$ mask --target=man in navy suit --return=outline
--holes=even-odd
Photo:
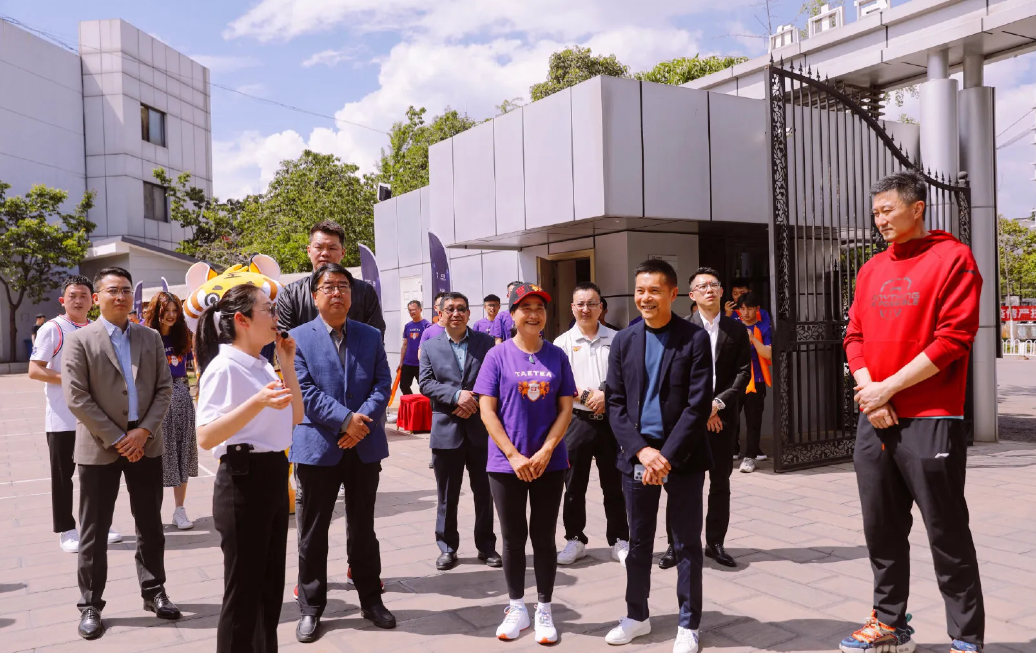
[[[311,278],[311,291],[319,317],[290,331],[297,344],[295,366],[304,400],[305,420],[295,428],[289,459],[295,466],[296,481],[302,490],[302,516],[298,519],[299,541],[299,604],[302,615],[295,634],[300,642],[314,642],[327,598],[328,531],[339,489],[344,484],[349,561],[360,602],[362,616],[382,628],[395,628],[395,618],[382,604],[380,579],[381,567],[379,543],[374,530],[375,505],[382,460],[389,455],[384,423],[391,379],[381,334],[377,329],[347,318],[351,302],[352,276],[339,264],[324,264]]]
[[[502,567],[502,559],[495,549],[496,537],[493,528],[493,505],[487,470],[488,434],[478,412],[478,397],[471,392],[486,355],[495,344],[494,337],[468,329],[469,309],[467,297],[460,293],[452,292],[443,296],[440,323],[445,328],[445,332],[425,342],[420,351],[419,383],[421,392],[432,401],[432,422],[430,443],[437,486],[438,500],[435,534],[440,553],[435,566],[440,570],[447,570],[456,565],[459,542],[457,515],[460,491],[466,466],[475,508],[474,537],[479,560],[491,567]]]
[[[653,259],[641,263],[636,270],[635,302],[644,320],[618,333],[611,347],[606,387],[609,419],[619,446],[617,465],[620,469],[630,528],[630,549],[626,561],[627,583],[627,614],[605,638],[610,645],[625,644],[651,631],[648,608],[652,550],[662,486],[668,493],[667,519],[672,528],[673,544],[678,562],[677,594],[680,610],[674,653],[697,653],[702,606],[702,493],[705,473],[712,465],[706,429],[712,406],[712,351],[709,333],[673,314],[672,305],[678,294],[676,273],[668,262]]]

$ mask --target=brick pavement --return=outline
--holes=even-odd
[[[77,637],[75,556],[60,552],[50,522],[42,391],[24,376],[0,377],[0,652],[129,651],[212,651],[222,590],[222,559],[211,517],[212,475],[206,470],[189,484],[187,507],[196,529],[184,533],[166,526],[168,591],[186,615],[181,622],[165,623],[142,611],[134,571],[132,522],[125,493],[120,496],[114,521],[127,540],[112,547],[104,617],[109,630],[101,640],[88,644]],[[702,649],[726,653],[760,650],[794,653],[836,650],[838,640],[857,626],[869,611],[871,577],[863,542],[854,475],[849,465],[776,476],[765,463],[760,473],[733,476],[732,522],[727,544],[740,566],[731,571],[706,561]],[[397,652],[486,652],[536,649],[530,635],[507,645],[492,638],[506,599],[502,574],[477,563],[470,537],[473,521],[470,507],[462,513],[462,564],[446,574],[434,570],[434,489],[426,438],[400,435],[391,438],[391,453],[383,473],[377,511],[387,593],[384,600],[400,621],[397,631],[379,631],[360,618],[355,593],[345,583],[345,539],[341,505],[331,529],[331,593],[321,641],[304,647],[294,641],[294,626],[299,613],[290,594],[297,567],[294,526],[292,521],[280,640],[284,651]],[[968,492],[988,609],[987,652],[1036,652],[1036,444],[1009,442],[973,448],[969,461]],[[624,612],[622,569],[608,558],[600,493],[591,484],[589,515],[590,556],[571,567],[559,568],[554,603],[563,651],[606,651],[603,636]],[[915,520],[911,609],[921,651],[946,652],[944,616],[920,517]],[[653,569],[653,634],[623,650],[670,652],[676,627],[675,572]],[[172,497],[168,492],[163,516],[171,519]],[[214,470],[210,456],[202,452],[202,465]],[[655,550],[664,550],[664,532],[660,530]],[[530,564],[528,599],[535,598]]]

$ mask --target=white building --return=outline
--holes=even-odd
[[[162,276],[178,284],[193,260],[174,251],[186,230],[171,221],[163,189],[155,185],[152,170],[161,166],[174,178],[184,171],[191,172],[193,185],[212,193],[209,70],[121,19],[81,22],[77,53],[0,20],[0,130],[0,180],[12,186],[8,194],[24,194],[36,183],[63,189],[69,193],[66,209],[71,211],[87,189],[96,192],[90,219],[98,226],[92,235],[93,246],[80,271],[89,277],[108,264],[123,266],[147,286],[159,285]],[[17,317],[18,343],[28,340],[35,313],[51,316],[59,311],[55,301],[36,306],[23,306]],[[28,350],[21,346],[14,356],[8,350],[6,303],[0,302],[0,360],[26,360]]]

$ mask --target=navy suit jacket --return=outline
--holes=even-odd
[[[472,390],[486,356],[496,343],[492,336],[468,329],[467,353],[463,371],[459,368],[448,334],[444,332],[426,341],[420,348],[420,361],[419,384],[421,393],[430,399],[433,413],[429,447],[439,449],[455,449],[461,447],[466,439],[473,446],[484,448],[488,446],[488,433],[478,412],[465,420],[452,414],[457,406],[452,402],[457,390]]]
[[[665,438],[660,450],[676,472],[702,472],[711,468],[712,460],[707,437],[707,422],[711,414],[712,390],[712,359],[710,338],[706,331],[673,314],[661,365],[660,400]],[[653,444],[640,433],[642,390],[646,386],[645,349],[646,326],[643,321],[616,333],[610,351],[606,393],[609,421],[619,446],[617,465],[621,472],[632,474],[637,452]]]
[[[388,444],[384,424],[391,383],[391,378],[381,334],[376,328],[348,319],[346,330],[346,362],[345,370],[324,321],[318,317],[312,321],[292,329],[290,333],[297,343],[295,366],[305,406],[305,420],[294,429],[290,457],[290,462],[321,466],[334,466],[341,460],[344,451],[337,446],[343,424],[355,411],[368,416],[373,420],[367,424],[371,432],[354,447],[360,459],[364,463],[378,462],[388,456]]]

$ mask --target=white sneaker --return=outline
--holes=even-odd
[[[754,460],[750,458],[744,458],[740,466],[739,471],[743,473],[750,473],[756,470],[756,464]]]
[[[194,526],[192,521],[187,518],[184,506],[176,507],[173,514],[173,524],[180,530],[191,530]]]
[[[496,638],[503,640],[512,640],[517,638],[522,630],[527,629],[530,625],[530,621],[526,606],[523,604],[509,604],[505,611],[505,617],[503,621],[496,631]]]
[[[615,627],[606,635],[605,640],[609,645],[622,645],[630,643],[634,638],[649,634],[651,630],[650,620],[639,621],[633,620],[627,617],[623,617],[617,626]]]
[[[558,634],[553,622],[551,609],[549,604],[538,604],[535,616],[535,637],[537,642],[541,644],[552,644],[557,642]]]
[[[736,461],[737,460],[740,458],[740,454],[736,454],[736,453],[732,455],[732,459]]]
[[[120,534],[112,528],[109,528],[107,539],[108,544],[112,544],[119,543],[123,541],[121,534]]]
[[[761,455],[756,456],[755,460],[758,461],[763,461],[767,460],[767,455],[763,454],[759,454]]]
[[[568,565],[572,564],[577,560],[586,556],[585,546],[580,540],[569,540],[563,550],[557,554],[557,563],[561,565]]]
[[[699,634],[697,630],[693,630],[681,627],[678,627],[678,631],[676,639],[674,643],[673,653],[697,653],[699,650]]]
[[[628,541],[619,539],[612,548],[612,556],[613,560],[618,561],[624,568],[629,551],[629,545]]]
[[[79,547],[79,535],[77,529],[72,529],[59,534],[59,543],[62,551],[69,553],[78,553]]]

